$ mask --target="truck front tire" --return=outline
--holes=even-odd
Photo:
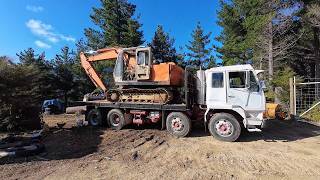
[[[113,109],[109,111],[107,115],[107,122],[109,126],[110,127],[114,130],[118,130],[122,129],[122,128],[125,124],[125,120],[124,115],[120,109]]]
[[[166,127],[167,129],[170,133],[171,134],[177,137],[184,137],[188,135],[190,133],[191,129],[191,121],[189,117],[184,114],[180,112],[172,112],[167,116],[166,123]]]
[[[208,127],[209,130],[211,135],[217,139],[221,141],[225,141],[230,142],[236,141],[239,137],[241,132],[241,127],[238,121],[233,115],[226,113],[217,113],[212,116],[209,122]]]
[[[98,126],[102,124],[103,117],[102,112],[98,109],[91,109],[88,114],[87,113],[86,119],[91,126]]]

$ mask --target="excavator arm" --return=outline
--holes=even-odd
[[[81,64],[84,69],[86,73],[97,88],[101,88],[104,91],[108,90],[107,89],[107,87],[102,80],[96,71],[92,64],[92,62],[106,60],[116,60],[120,51],[121,51],[121,48],[104,48],[106,49],[101,49],[96,51],[95,54],[87,56],[86,55],[84,52],[81,52],[80,55]]]

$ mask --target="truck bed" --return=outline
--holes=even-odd
[[[186,104],[158,104],[148,103],[128,102],[112,102],[104,100],[97,100],[93,101],[79,102],[81,105],[92,106],[104,107],[108,108],[131,109],[146,109],[157,110],[161,110],[168,111],[166,110],[177,111],[187,111],[188,109]]]

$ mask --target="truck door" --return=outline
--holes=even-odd
[[[150,48],[139,48],[136,53],[137,63],[137,64],[135,67],[135,76],[137,80],[148,80],[150,79],[151,63],[151,53]]]
[[[226,104],[226,90],[225,77],[225,73],[224,71],[218,72],[211,72],[209,71],[206,76],[206,85],[207,83],[206,89],[207,87],[206,96],[206,104],[210,106],[211,105],[217,106]]]
[[[228,74],[228,79],[227,100],[228,104],[233,105],[237,105],[248,111],[259,111],[264,110],[265,104],[265,98],[262,90],[259,86],[258,82],[253,72],[251,71],[230,71],[226,74]]]

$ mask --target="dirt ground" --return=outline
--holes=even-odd
[[[165,131],[158,130],[157,127],[129,127],[119,132],[104,128],[94,128],[90,127],[72,128],[68,127],[61,130],[54,128],[47,132],[43,140],[46,146],[46,152],[34,157],[20,158],[0,159],[0,179],[320,179],[320,127],[302,122],[284,122],[274,121],[268,123],[268,127],[261,133],[246,133],[242,134],[239,142],[230,143],[218,141],[203,131],[201,127],[195,127],[191,135],[186,138],[174,138]]]

